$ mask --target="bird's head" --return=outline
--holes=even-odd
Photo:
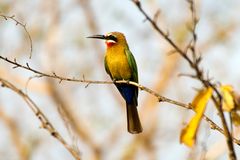
[[[101,39],[105,40],[105,42],[108,48],[109,47],[110,47],[118,45],[127,45],[127,44],[124,34],[123,34],[119,32],[110,32],[105,35],[95,35],[87,37],[88,38],[92,38]]]

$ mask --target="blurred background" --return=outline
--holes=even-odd
[[[170,45],[155,32],[131,0],[50,0],[46,1],[36,0],[0,0],[0,13],[6,15],[14,15],[17,20],[27,24],[27,29],[31,36],[33,45],[32,59],[29,59],[30,44],[27,36],[21,26],[16,26],[14,22],[0,17],[0,55],[12,59],[16,58],[19,63],[23,64],[28,63],[31,67],[46,73],[54,72],[63,77],[85,78],[92,80],[110,80],[104,69],[103,65],[105,45],[103,41],[86,39],[87,35],[102,34],[113,31],[119,31],[124,33],[137,62],[139,75],[139,83],[152,89],[163,96],[185,103],[190,103],[196,93],[195,89],[201,87],[201,83],[187,77],[178,77],[182,73],[193,73],[187,63],[177,54],[168,54],[172,49]],[[139,112],[144,131],[139,136],[127,133],[125,103],[114,85],[91,84],[86,88],[86,84],[73,82],[63,82],[59,84],[58,80],[47,78],[34,78],[28,83],[29,77],[36,75],[20,68],[13,69],[10,64],[0,59],[0,77],[5,79],[27,92],[67,142],[80,152],[81,159],[92,160],[129,160],[133,159],[152,160],[218,159],[222,160],[227,159],[227,149],[223,135],[211,129],[207,123],[203,121],[198,134],[197,145],[191,149],[180,143],[179,138],[181,130],[191,118],[194,112],[166,103],[158,103],[157,99],[141,90],[139,96]],[[240,73],[239,69],[240,53],[240,21],[239,17],[240,1],[236,0],[221,1],[196,0],[197,15],[200,19],[196,31],[198,35],[197,47],[203,58],[201,65],[214,81],[232,85],[236,91],[240,93]],[[11,160],[56,160],[69,160],[74,159],[61,143],[51,136],[46,130],[42,129],[39,121],[20,96],[5,88],[0,88],[0,160]],[[171,38],[182,48],[186,46],[191,38],[191,34],[188,29],[191,24],[191,14],[188,3],[184,0],[142,0],[142,5],[146,12],[153,17],[155,13],[159,11],[157,22],[165,31],[169,31]],[[210,104],[207,108],[206,113],[211,119],[221,126],[214,106]],[[240,158],[240,147],[235,145],[236,154]],[[235,136],[239,137],[239,129],[235,128]]]

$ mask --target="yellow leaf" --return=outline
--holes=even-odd
[[[182,129],[180,138],[180,142],[183,143],[188,146],[191,147],[195,144],[196,134],[201,120],[206,107],[207,103],[209,100],[212,94],[212,88],[209,88],[202,90],[197,94],[192,103],[193,108],[196,113],[187,126],[183,129]]]
[[[222,106],[223,110],[229,112],[233,109],[234,109],[234,102],[233,91],[233,87],[229,85],[224,85],[220,86],[220,88],[222,95],[223,99],[222,103],[223,101]]]

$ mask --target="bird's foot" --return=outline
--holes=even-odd
[[[117,79],[114,78],[112,79],[113,83],[116,83]]]

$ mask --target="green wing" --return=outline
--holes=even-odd
[[[107,73],[107,74],[111,75],[110,76],[112,80],[112,77],[109,70],[106,60],[106,56],[104,59],[104,66]]]
[[[138,74],[137,65],[135,59],[133,55],[129,49],[125,49],[125,53],[127,57],[128,63],[132,71],[132,80],[138,83]]]

